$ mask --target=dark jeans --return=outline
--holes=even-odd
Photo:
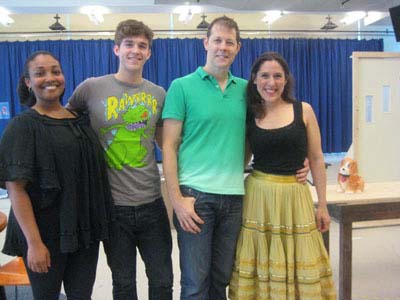
[[[27,266],[27,271],[31,285],[33,294],[35,300],[58,300],[60,295],[61,285],[63,283],[68,300],[87,300],[91,299],[92,290],[95,280],[99,249],[99,243],[95,242],[89,249],[81,249],[76,252],[69,254],[61,254],[59,248],[59,240],[55,241],[45,242],[51,256],[51,266],[48,273],[39,273],[31,271]],[[26,266],[26,253],[23,258]]]
[[[108,264],[112,272],[113,286],[113,300],[137,300],[136,279],[136,247],[138,249],[145,265],[149,288],[148,300],[172,300],[172,294],[173,276],[171,255],[172,249],[172,244],[171,231],[167,213],[162,197],[151,203],[138,206],[115,206],[115,213],[116,219],[111,238],[109,243],[105,243],[105,250],[107,257]]]
[[[205,223],[201,226],[201,232],[196,234],[188,233],[182,229],[175,215],[174,216],[174,223],[177,230],[180,255],[181,281],[181,300],[226,300],[226,288],[229,283],[231,277],[237,240],[240,230],[242,214],[242,195],[225,195],[206,193],[181,185],[182,194],[186,196],[192,196],[196,199],[195,204],[195,211]]]

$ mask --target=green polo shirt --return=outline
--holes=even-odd
[[[224,91],[221,90],[215,78],[204,71],[200,66],[195,72],[173,81],[167,93],[162,115],[162,119],[175,119],[183,122],[182,139],[178,155],[178,173],[179,183],[207,193],[226,194],[244,194],[243,176],[244,162],[245,124],[246,109],[245,92],[247,81],[229,74],[227,85]]]

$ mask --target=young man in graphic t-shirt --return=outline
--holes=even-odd
[[[144,262],[149,282],[149,300],[172,300],[172,287],[173,281],[171,255],[172,245],[170,227],[166,209],[161,194],[159,173],[154,154],[154,140],[161,146],[162,127],[160,117],[165,96],[164,89],[143,78],[142,73],[145,62],[150,58],[153,33],[150,28],[141,22],[134,20],[125,20],[118,24],[115,35],[114,53],[119,59],[119,68],[117,73],[88,79],[79,85],[68,102],[68,107],[75,110],[88,110],[92,126],[97,133],[105,152],[112,193],[114,199],[116,220],[111,240],[105,246],[108,264],[112,272],[114,300],[137,299],[136,284],[136,254],[138,249]]]

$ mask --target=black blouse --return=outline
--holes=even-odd
[[[248,116],[248,122],[247,135],[250,146],[254,156],[253,163],[253,169],[266,173],[282,175],[291,175],[295,174],[297,170],[303,168],[303,164],[307,153],[307,137],[306,128],[303,119],[302,103],[299,100],[293,103],[294,118],[292,122],[286,126],[275,129],[265,129],[261,128],[256,125],[254,117]]]
[[[80,248],[88,248],[93,241],[107,239],[109,234],[109,228],[113,215],[113,205],[107,175],[103,151],[92,128],[87,113],[80,115],[75,118],[57,119],[41,115],[33,109],[29,109],[13,119],[5,130],[0,143],[0,182],[20,180],[27,180],[26,190],[31,200],[36,221],[43,241],[54,239],[59,239],[61,252],[66,253],[74,252]],[[26,241],[11,209],[3,253],[22,256],[27,247]]]

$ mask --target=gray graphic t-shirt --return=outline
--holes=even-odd
[[[131,85],[117,80],[112,74],[100,77],[87,79],[78,86],[68,102],[68,108],[75,110],[88,110],[92,126],[98,135],[105,152],[112,193],[116,205],[134,206],[151,202],[161,196],[159,171],[155,160],[154,145],[154,138],[156,126],[159,121],[165,96],[165,89],[146,80],[137,85]]]

